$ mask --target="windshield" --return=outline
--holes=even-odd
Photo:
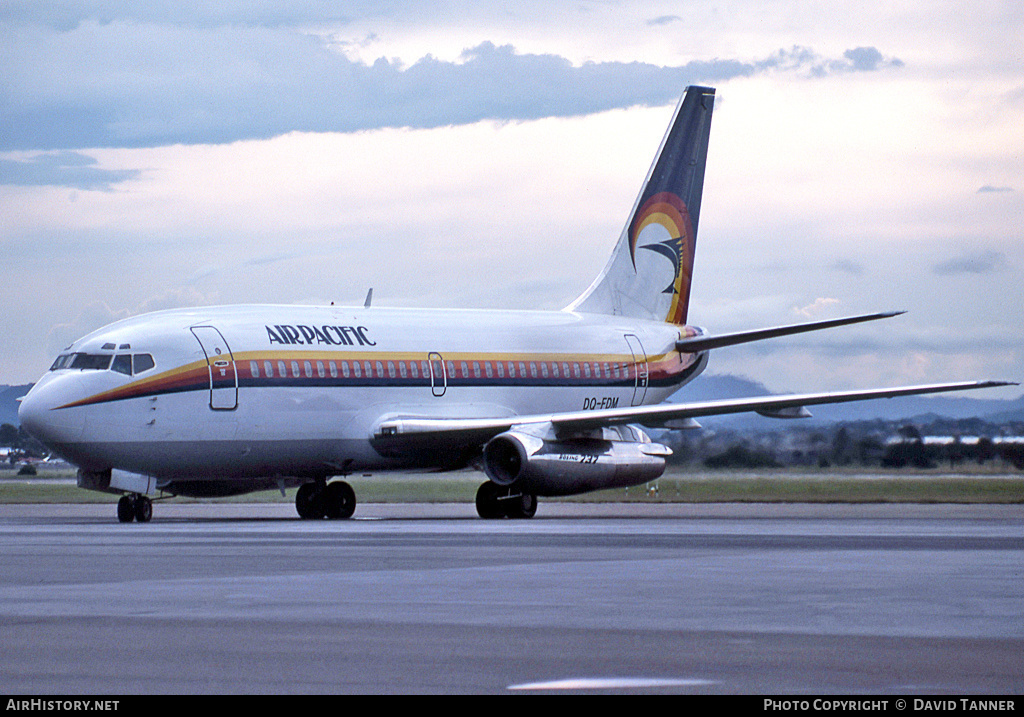
[[[128,375],[138,374],[149,370],[155,367],[155,362],[151,354],[120,354],[115,357],[111,354],[92,354],[80,352],[61,354],[50,367],[50,372],[62,369],[97,370],[111,370]]]

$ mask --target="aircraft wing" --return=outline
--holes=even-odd
[[[374,447],[385,455],[399,455],[407,451],[434,449],[464,450],[482,445],[495,436],[513,428],[549,423],[557,433],[570,434],[604,427],[634,423],[650,427],[660,427],[705,416],[752,412],[778,417],[794,417],[806,414],[805,406],[850,402],[874,399],[978,389],[1017,384],[998,381],[976,381],[835,392],[781,395],[682,403],[666,403],[648,406],[491,418],[389,418],[379,423],[372,440]]]

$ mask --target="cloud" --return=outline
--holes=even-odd
[[[897,67],[902,67],[904,63],[897,58],[885,59],[879,50],[873,47],[858,47],[844,52],[844,58],[851,63],[851,69],[854,71],[874,71],[882,68],[886,66]]]
[[[651,19],[647,21],[647,26],[662,26],[682,21],[681,17],[677,15],[663,15]]]
[[[760,73],[791,72],[810,77],[893,65],[856,49],[853,56],[830,60],[803,46],[779,51],[759,61],[719,58],[669,66],[638,62],[588,62],[577,66],[561,55],[518,53],[513,46],[485,42],[467,50],[454,62],[427,55],[410,65],[382,57],[369,64],[346,56],[341,48],[332,49],[329,41],[291,26],[230,25],[206,27],[83,20],[66,32],[39,25],[0,25],[0,150],[47,150],[113,147],[133,148],[189,144],[220,144],[251,139],[265,139],[291,132],[348,132],[397,127],[428,128],[475,123],[482,120],[523,121],[549,117],[570,117],[635,106],[661,106],[674,103],[687,83],[711,84]]]
[[[984,185],[977,190],[977,193],[1006,193],[1014,191],[1012,187],[1006,186]]]
[[[99,168],[96,159],[81,153],[68,151],[37,155],[27,160],[11,159],[0,159],[0,185],[23,186],[59,186],[87,190],[112,191],[114,184],[134,179],[141,173],[137,170],[107,170]]]
[[[818,297],[810,304],[804,307],[793,307],[794,313],[800,316],[808,318],[813,318],[830,313],[830,310],[841,303],[837,298]]]
[[[981,251],[964,254],[936,265],[933,269],[934,273],[940,275],[989,274],[1002,269],[1006,263],[1006,256],[1000,252],[992,251]]]
[[[822,77],[853,72],[874,72],[889,68],[899,68],[904,66],[903,61],[897,58],[887,58],[875,47],[859,47],[845,51],[842,59],[831,59],[820,56],[810,48],[795,46],[787,50],[783,48],[773,55],[753,64],[757,71],[774,69],[794,72],[814,77]]]

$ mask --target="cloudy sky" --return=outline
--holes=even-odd
[[[385,2],[167,2],[7,0],[0,5],[0,301],[0,383],[32,382],[71,340],[112,320],[153,309],[221,303],[360,303],[371,286],[375,305],[560,309],[586,288],[617,239],[680,93],[691,82],[718,88],[689,319],[718,332],[881,310],[910,312],[884,322],[716,352],[710,371],[745,375],[779,392],[979,378],[1024,380],[1022,277],[1024,273],[1024,10],[1018,1],[899,0],[876,7],[841,1],[759,1]]]

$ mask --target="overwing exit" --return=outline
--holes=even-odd
[[[357,508],[354,489],[344,478],[352,473],[475,466],[487,475],[477,494],[477,512],[485,518],[534,516],[539,498],[645,483],[661,475],[670,449],[651,439],[647,429],[692,426],[703,416],[751,411],[781,419],[809,415],[806,406],[1001,386],[1005,382],[981,381],[683,403],[662,403],[705,369],[712,351],[737,344],[893,317],[897,311],[717,335],[687,323],[714,90],[691,86],[684,94],[607,265],[582,295],[561,312],[371,309],[371,288],[362,307],[244,305],[163,311],[122,320],[79,339],[63,351],[20,404],[20,423],[34,436],[77,467],[80,487],[123,495],[117,507],[120,521],[150,521],[153,495],[226,496],[273,488],[295,490],[296,510],[303,519],[349,518]]]

